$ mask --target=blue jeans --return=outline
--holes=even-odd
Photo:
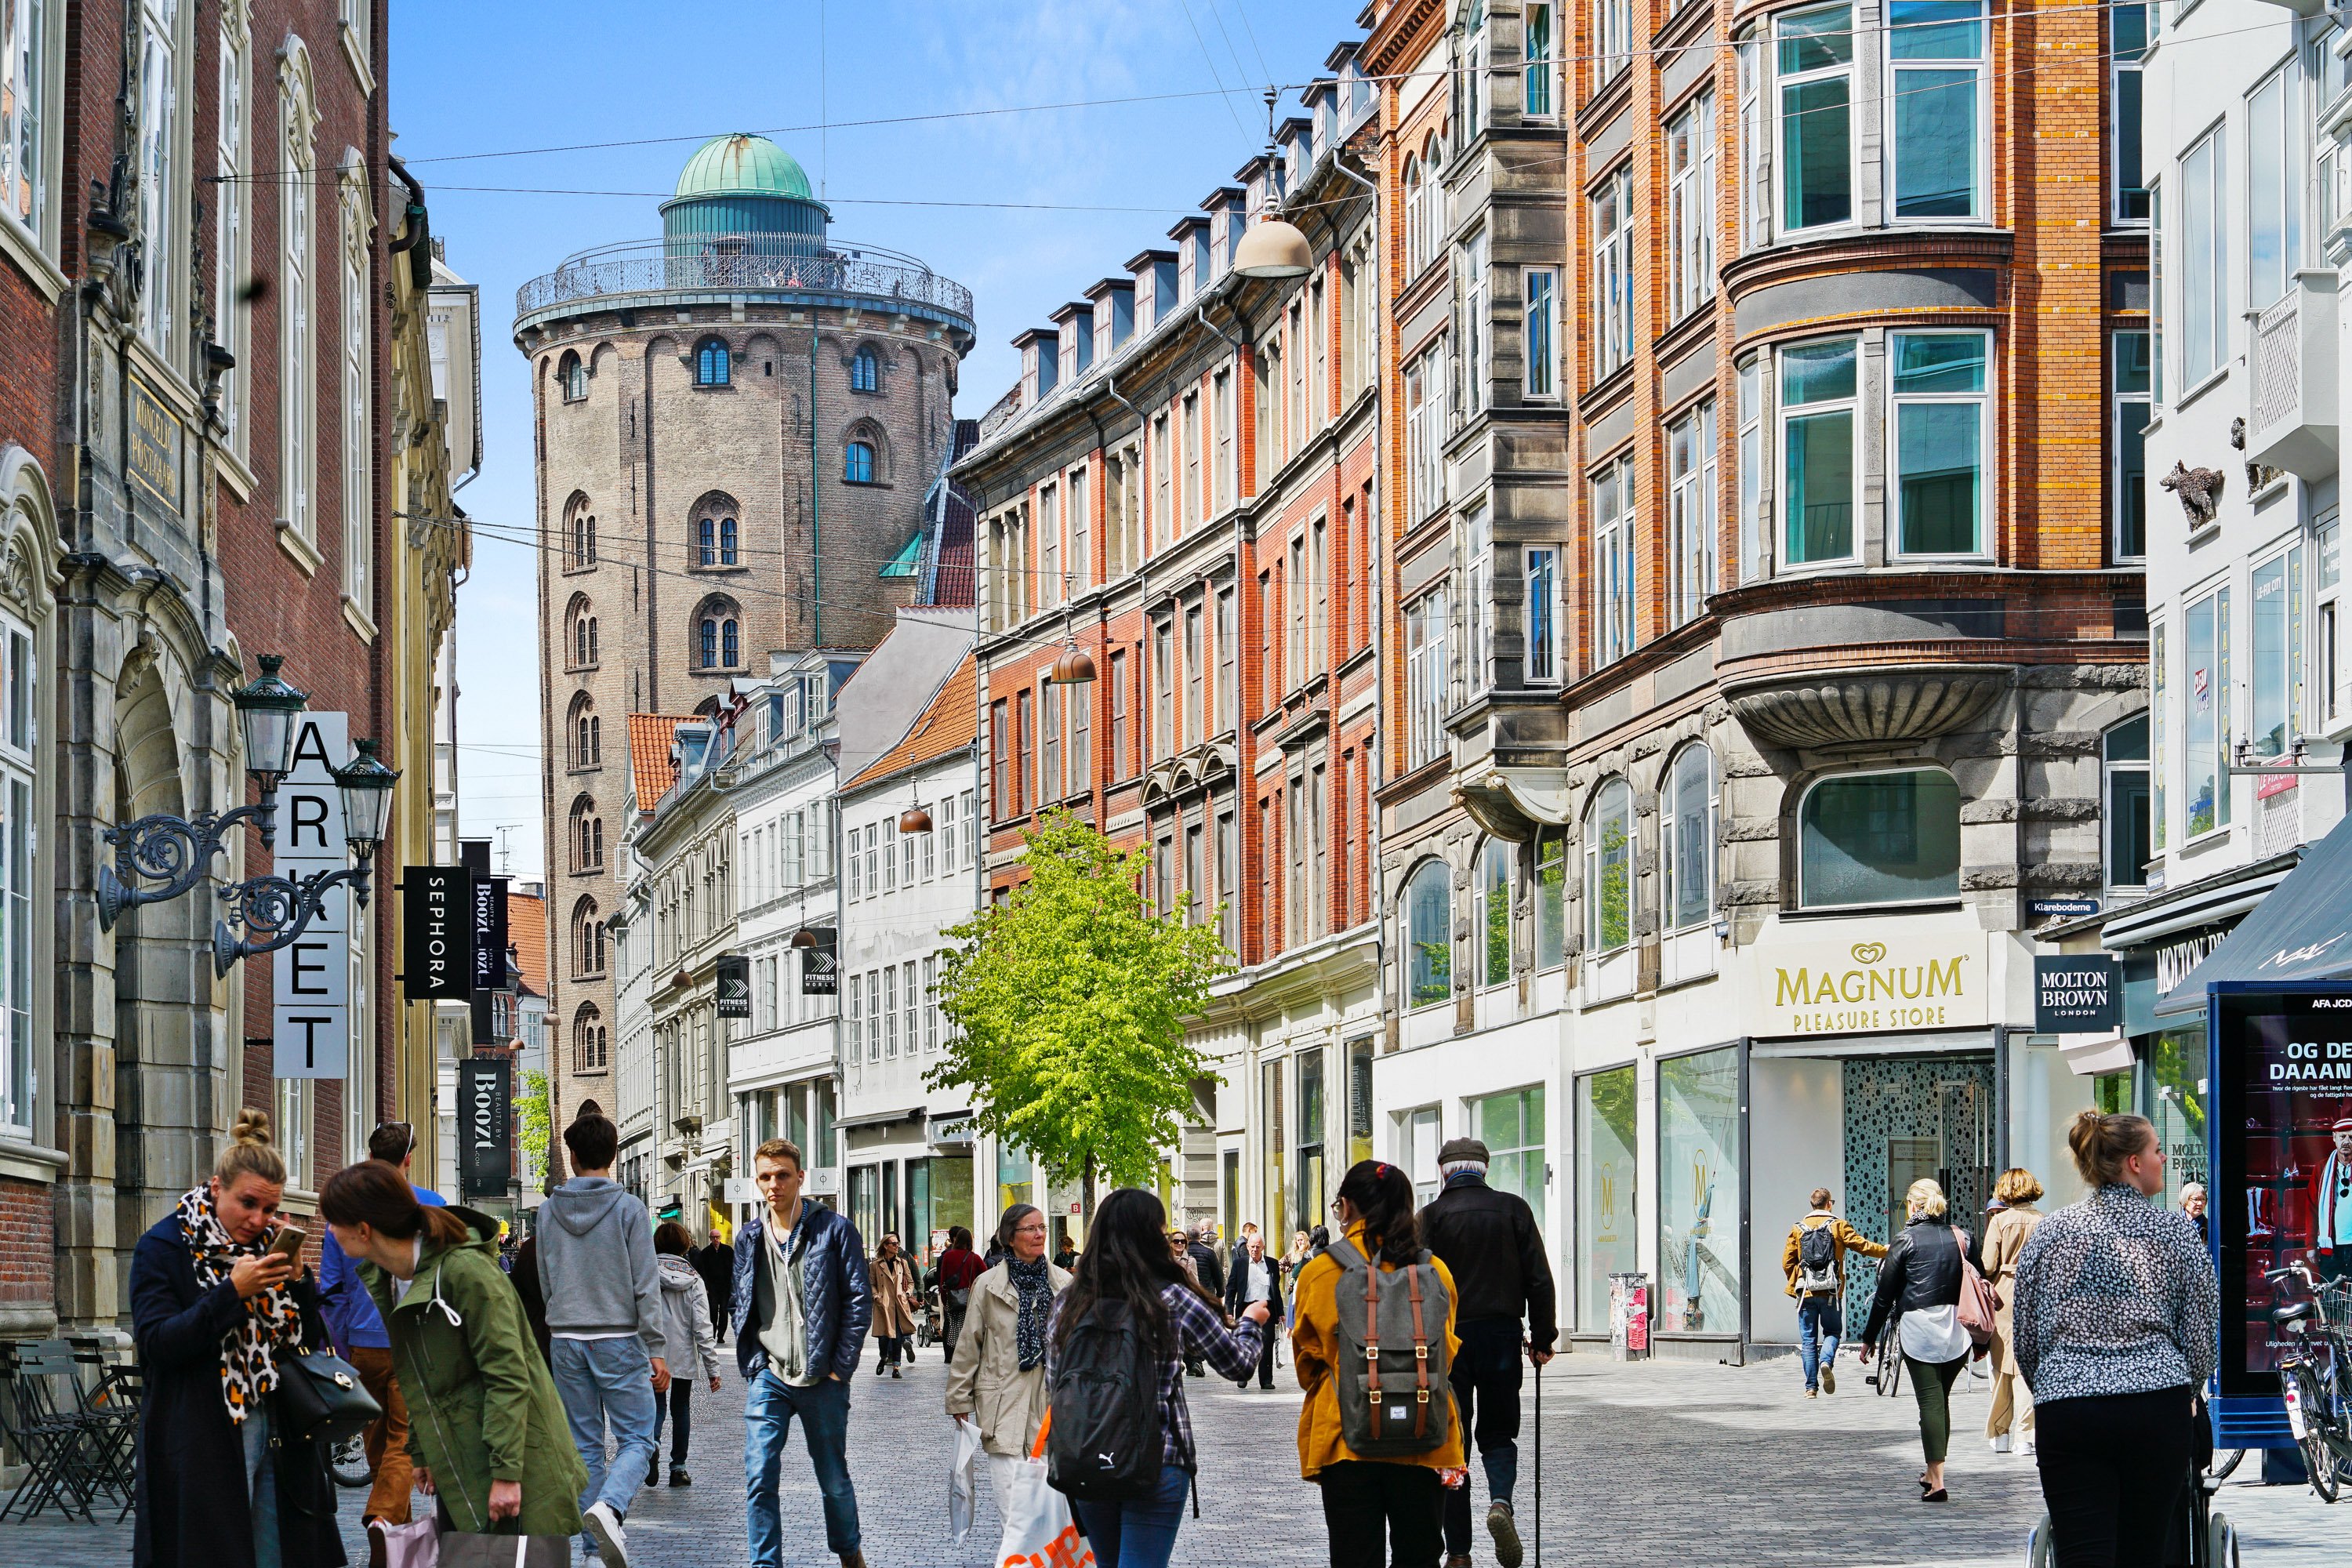
[[[1842,1309],[1837,1296],[1828,1293],[1811,1293],[1801,1297],[1798,1308],[1802,1366],[1807,1390],[1817,1390],[1820,1369],[1832,1365],[1842,1332]]]
[[[247,1406],[247,1419],[239,1427],[248,1489],[256,1568],[279,1568],[281,1557],[273,1457],[269,1445],[269,1402],[264,1398]]]
[[[836,1556],[859,1550],[861,1542],[856,1500],[845,1454],[850,1396],[847,1382],[830,1377],[811,1387],[794,1387],[764,1368],[755,1378],[747,1398],[745,1455],[748,1545],[754,1568],[781,1568],[783,1562],[778,1489],[780,1466],[793,1416],[799,1416],[821,1493],[828,1550]]]
[[[551,1372],[577,1448],[586,1468],[587,1486],[580,1500],[583,1510],[601,1500],[625,1519],[656,1453],[656,1410],[649,1355],[641,1338],[631,1336],[585,1341],[557,1336],[551,1340]],[[618,1448],[608,1469],[605,1450],[607,1424]]]
[[[1075,1514],[1094,1554],[1097,1568],[1166,1568],[1171,1560],[1192,1479],[1192,1471],[1167,1465],[1155,1489],[1149,1497],[1123,1502],[1073,1501]]]

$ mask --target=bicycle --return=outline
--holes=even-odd
[[[373,1486],[375,1475],[374,1467],[370,1464],[366,1452],[365,1433],[357,1434],[331,1448],[329,1452],[330,1470],[335,1484],[347,1489],[356,1489]]]
[[[1904,1368],[1904,1359],[1899,1336],[1899,1313],[1891,1318],[1872,1347],[1872,1370],[1865,1380],[1881,1397],[1891,1397],[1899,1392]]]
[[[2277,1361],[2286,1415],[2314,1491],[2326,1503],[2336,1502],[2345,1480],[2352,1478],[2352,1403],[2347,1403],[2345,1379],[2352,1368],[2352,1280],[2320,1281],[2304,1261],[2264,1272],[2264,1279],[2275,1282],[2299,1278],[2308,1294],[2305,1300],[2273,1309],[2272,1321],[2289,1339]]]

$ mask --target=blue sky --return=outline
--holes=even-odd
[[[958,411],[976,417],[1018,374],[1009,339],[1151,243],[1264,144],[1264,85],[1310,80],[1333,44],[1355,37],[1360,0],[826,0],[822,55],[816,4],[437,4],[394,7],[389,91],[396,151],[425,185],[450,267],[482,289],[485,468],[457,499],[467,513],[515,538],[534,520],[528,379],[509,337],[515,289],[575,249],[658,234],[656,204],[700,139],[740,129],[771,133],[824,185],[837,237],[907,250],[975,290],[980,342],[963,368]],[[461,824],[467,837],[500,837],[518,877],[541,873],[535,559],[528,546],[478,535],[474,574],[459,592]],[[1042,112],[987,112],[1081,101],[1153,99]],[[638,143],[498,157],[468,155],[618,142]],[[952,118],[860,127],[851,121],[926,115]]]

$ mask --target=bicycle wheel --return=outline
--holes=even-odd
[[[2215,1479],[2225,1479],[2238,1468],[2245,1454],[2244,1449],[2217,1449],[2214,1453],[2211,1464],[2208,1473]]]
[[[2315,1381],[2305,1369],[2299,1368],[2288,1373],[2295,1379],[2299,1405],[2305,1415],[2304,1431],[2296,1444],[2312,1488],[2324,1502],[2333,1504],[2340,1492],[2337,1458],[2329,1430],[2322,1425],[2324,1408]]]
[[[346,1489],[357,1489],[372,1486],[375,1472],[368,1461],[363,1435],[354,1436],[333,1447],[330,1454],[330,1469],[336,1484]]]

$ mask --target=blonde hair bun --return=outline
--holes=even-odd
[[[241,1176],[252,1176],[282,1188],[289,1178],[281,1155],[274,1147],[268,1113],[248,1106],[238,1112],[215,1173],[224,1189],[234,1184]]]
[[[256,1108],[247,1107],[240,1110],[233,1125],[231,1135],[232,1143],[238,1146],[270,1147],[273,1143],[269,1113]]]

